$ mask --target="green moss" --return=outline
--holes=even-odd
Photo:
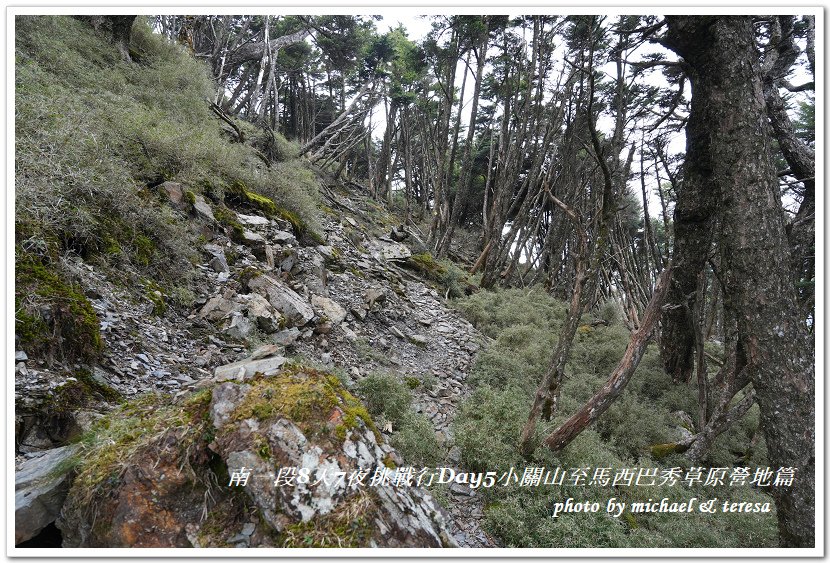
[[[67,381],[51,390],[38,409],[48,415],[62,417],[70,415],[83,408],[92,406],[102,401],[113,403],[119,403],[123,401],[123,396],[116,390],[108,385],[96,380],[88,370],[80,370],[67,374]]]
[[[414,254],[407,259],[407,265],[419,272],[429,279],[436,281],[444,274],[446,273],[446,269],[434,259],[431,253],[425,252],[426,253]]]
[[[191,470],[188,457],[207,447],[206,438],[212,437],[212,425],[208,411],[212,395],[212,389],[203,389],[188,396],[178,404],[159,394],[147,394],[122,404],[96,423],[92,430],[82,437],[81,457],[71,496],[84,509],[94,506],[95,501],[105,498],[106,490],[119,484],[118,476],[139,450],[150,447],[167,433],[184,430],[177,446],[182,456],[182,463]]]
[[[243,287],[247,287],[248,283],[253,279],[262,275],[261,271],[255,267],[251,266],[247,266],[242,270],[238,273],[237,278]]]
[[[344,388],[336,376],[322,372],[297,364],[290,364],[280,373],[273,377],[261,378],[252,382],[252,388],[243,401],[237,406],[232,415],[235,420],[254,418],[262,420],[280,416],[284,416],[296,424],[305,432],[311,434],[327,431],[332,412],[338,409],[341,413],[341,421],[334,428],[335,436],[340,440],[345,439],[348,430],[357,427],[361,422],[380,436],[369,414],[359,401]]]
[[[383,465],[390,469],[396,469],[397,467],[396,463],[393,460],[390,454],[387,453],[384,457],[382,461]]]
[[[268,461],[272,458],[269,442],[264,437],[257,435],[254,440],[255,450],[261,459]]]
[[[22,345],[28,350],[40,350],[51,354],[60,351],[65,357],[93,361],[99,356],[103,348],[98,319],[93,307],[77,286],[68,283],[36,257],[23,253],[18,250],[15,266],[16,330]]]
[[[414,270],[427,279],[436,283],[441,289],[442,293],[446,293],[452,297],[462,297],[465,293],[469,294],[476,292],[477,288],[467,273],[450,260],[436,261],[430,252],[423,253],[414,254],[407,259],[406,266]]]
[[[634,516],[629,512],[624,512],[622,516],[623,519],[630,529],[633,530],[640,528]]]
[[[97,380],[89,370],[82,369],[75,372],[75,376],[81,384],[85,386],[90,392],[111,402],[119,402],[123,401],[123,397],[120,392],[108,385]]]
[[[688,449],[688,447],[675,443],[666,443],[662,444],[657,444],[650,446],[649,450],[653,459],[660,460],[672,454],[678,453],[682,453]]]
[[[243,182],[235,179],[230,185],[226,194],[227,200],[240,205],[247,205],[259,211],[269,217],[277,217],[291,224],[294,234],[299,238],[305,237],[317,244],[324,244],[324,238],[312,228],[296,213],[276,204],[273,200],[252,190]]]
[[[196,197],[194,192],[190,190],[186,190],[184,194],[184,197],[186,201],[191,205],[189,206],[194,206],[196,202]]]
[[[251,191],[246,191],[245,193],[249,203],[258,209],[269,215],[275,214],[277,210],[276,206],[271,199]]]
[[[104,252],[109,255],[116,255],[121,254],[122,250],[121,246],[115,238],[109,235],[104,235],[102,238]]]
[[[213,211],[216,219],[220,224],[230,229],[230,235],[233,240],[238,241],[240,240],[244,231],[244,227],[239,222],[234,212],[224,206],[217,206]]]
[[[15,301],[15,322],[16,334],[24,348],[34,344],[41,343],[47,339],[49,334],[49,326],[39,315],[29,314],[21,304],[20,298],[16,296]]]
[[[368,411],[359,400],[346,390],[338,380],[338,384],[342,387],[341,395],[343,402],[341,409],[343,412],[343,422],[338,426],[336,430],[342,427],[344,435],[349,430],[358,426],[361,421],[372,431],[375,436],[377,442],[381,443],[383,439],[373,420]]]
[[[307,223],[300,218],[297,214],[282,207],[276,207],[276,215],[291,224],[294,234],[299,238],[307,237],[315,243],[319,245],[325,243],[324,238],[318,233],[309,227]]]
[[[247,204],[269,216],[273,216],[277,214],[277,208],[273,200],[248,189],[247,185],[243,182],[239,180],[235,180],[230,185],[226,197],[240,204]]]
[[[409,388],[414,390],[415,389],[419,386],[421,382],[419,381],[421,380],[416,377],[409,376],[404,378],[405,383],[406,383]]]
[[[149,265],[157,248],[151,239],[144,235],[139,234],[132,240],[135,247],[135,256],[136,260],[140,265],[145,266]]]
[[[239,255],[236,251],[231,248],[226,248],[225,253],[226,261],[229,266],[233,266],[237,261],[239,259]]]
[[[145,296],[153,305],[152,314],[155,316],[163,316],[167,309],[167,306],[162,288],[152,281],[148,281],[145,290]]]

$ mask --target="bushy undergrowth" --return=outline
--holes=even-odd
[[[596,422],[556,455],[540,445],[530,461],[523,459],[516,448],[535,390],[549,365],[566,312],[566,305],[553,299],[540,288],[482,292],[457,301],[457,305],[480,330],[495,340],[479,354],[471,379],[476,391],[463,405],[452,429],[467,470],[506,472],[512,465],[521,473],[526,466],[574,468],[681,467],[685,471],[690,464],[680,453],[654,458],[649,447],[679,439],[675,411],[683,411],[696,418],[696,386],[674,385],[662,369],[656,347],[651,346],[622,396]],[[777,545],[775,514],[637,514],[615,519],[605,514],[605,504],[611,496],[628,502],[667,497],[679,503],[694,497],[756,502],[772,502],[770,496],[748,487],[670,487],[552,486],[536,488],[498,485],[485,491],[486,525],[506,546],[529,547],[750,547]],[[566,373],[559,410],[552,422],[539,421],[535,438],[537,443],[575,411],[603,385],[621,357],[629,339],[615,303],[603,305],[595,315],[609,321],[609,325],[592,327],[587,321],[578,327]],[[757,406],[716,441],[704,463],[708,467],[763,466],[767,464],[764,442],[756,436],[758,425]],[[553,503],[569,498],[601,502],[602,513],[551,516]]]
[[[476,280],[452,261],[447,259],[436,260],[429,251],[411,255],[406,262],[407,266],[418,272],[424,277],[436,283],[441,292],[448,297],[455,298],[463,297],[468,287],[476,285]]]
[[[412,393],[407,385],[393,374],[369,374],[357,384],[358,395],[362,398],[369,413],[380,422],[391,422],[393,430],[391,443],[401,454],[407,464],[418,467],[434,466],[442,460],[444,452],[436,440],[434,428],[429,420],[423,415],[412,411]]]
[[[296,146],[276,134],[269,153],[284,160],[267,167],[251,146],[233,141],[208,106],[216,90],[203,63],[153,33],[141,17],[133,27],[131,51],[135,62],[122,61],[116,48],[81,21],[61,16],[19,16],[16,20],[16,161],[16,241],[33,241],[58,253],[68,251],[112,263],[124,262],[167,286],[188,286],[197,231],[155,197],[153,186],[167,180],[183,181],[193,191],[221,201],[228,186],[242,183],[252,192],[265,195],[305,225],[316,227],[315,195],[318,185],[311,171],[296,159]],[[251,143],[257,144],[260,133],[246,124]]]

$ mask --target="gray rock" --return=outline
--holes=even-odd
[[[105,415],[94,411],[81,410],[74,413],[73,419],[83,433],[89,432],[97,421],[101,419]]]
[[[259,329],[268,334],[278,330],[281,319],[281,315],[274,308],[266,298],[256,292],[245,296],[245,307],[248,319],[257,325]]]
[[[184,187],[181,183],[167,181],[158,186],[159,190],[165,192],[170,202],[178,207],[183,207]]]
[[[321,318],[316,325],[314,329],[314,334],[324,334],[322,335],[329,334],[333,329],[333,324],[329,321],[325,319]]]
[[[317,294],[323,294],[326,292],[326,288],[328,281],[328,276],[323,257],[317,251],[310,251],[309,256],[311,265],[310,270],[310,276],[307,276],[306,283],[311,290]]]
[[[393,261],[403,261],[410,257],[413,253],[405,245],[389,240],[380,239],[372,241],[368,246],[367,249],[374,258],[380,262]]]
[[[275,266],[275,253],[274,248],[271,244],[266,244],[263,251],[264,255],[265,262],[269,269],[273,270]]]
[[[28,360],[28,357],[25,351],[19,350],[21,351],[16,351],[15,356],[15,362],[24,362]]]
[[[336,257],[336,253],[335,249],[331,246],[325,245],[320,245],[316,247],[317,250],[324,259],[329,260],[334,260]]]
[[[405,337],[403,333],[396,327],[394,326],[389,327],[389,332],[393,334],[395,336],[400,339],[405,339]]]
[[[342,328],[345,338],[351,342],[355,342],[358,338],[357,334],[347,326],[342,324]]]
[[[361,321],[365,320],[368,311],[364,308],[358,307],[351,307],[350,311],[354,317]]]
[[[203,349],[198,351],[193,359],[193,364],[198,367],[203,367],[209,364],[212,358],[212,352],[208,349]]]
[[[250,390],[250,385],[239,385],[231,383],[222,383],[213,388],[210,406],[210,411],[213,424],[217,430],[221,428],[230,420],[230,415],[236,407],[244,398]]]
[[[274,465],[257,453],[258,444],[266,442],[273,457],[286,467],[296,467],[313,475],[348,473],[360,469],[372,469],[382,465],[386,455],[378,445],[373,433],[361,422],[348,430],[342,449],[332,449],[330,445],[314,436],[306,436],[294,421],[281,417],[274,419],[247,419],[227,424],[215,444],[215,451],[225,460],[229,473],[244,467],[252,471],[244,489],[267,527],[278,531],[297,522],[312,522],[340,510],[356,499],[356,491],[349,489],[344,481],[338,479],[305,482],[294,481],[292,485],[274,486]],[[416,487],[398,487],[382,485],[372,488],[372,495],[363,499],[372,515],[372,538],[365,545],[383,545],[389,547],[448,547],[457,545],[446,530],[446,515],[427,492]],[[333,413],[321,412],[322,421],[341,414],[337,408]]]
[[[283,347],[275,344],[268,344],[261,346],[254,351],[248,359],[256,360],[277,355],[283,351]]]
[[[225,256],[224,258],[224,252],[221,257],[217,256],[212,257],[208,264],[210,268],[214,271],[218,273],[224,272],[228,272],[229,268]]]
[[[203,306],[199,313],[200,317],[208,320],[214,322],[225,318],[234,312],[240,310],[239,304],[233,299],[235,293],[231,291],[227,291],[221,296],[214,296]]]
[[[294,249],[283,252],[282,257],[279,264],[279,269],[284,272],[291,272],[298,263],[298,252]]]
[[[67,462],[78,452],[80,445],[73,445],[48,450],[41,455],[29,458],[20,464],[15,473],[15,545],[35,536],[45,527],[57,519],[69,489],[69,475],[71,471],[71,464]]]
[[[264,249],[266,242],[265,238],[261,235],[247,229],[244,229],[241,235],[241,242],[247,246],[255,250],[260,249]]]
[[[310,305],[295,292],[279,281],[266,274],[251,278],[248,283],[248,287],[252,290],[267,298],[273,307],[283,315],[292,326],[303,326],[313,319],[314,313]]]
[[[364,297],[364,301],[366,304],[367,309],[371,310],[376,303],[381,304],[387,301],[387,296],[383,290],[374,288],[370,288],[365,292]]]
[[[258,215],[246,215],[237,213],[237,218],[240,223],[246,226],[265,226],[270,224],[270,220],[268,218]]]
[[[286,358],[279,356],[271,356],[266,358],[256,359],[248,358],[215,368],[214,373],[214,377],[217,381],[221,381],[231,379],[243,380],[251,378],[257,373],[261,373],[264,375],[273,375],[277,373],[281,367],[286,362]]]
[[[202,195],[195,195],[193,206],[193,210],[200,216],[205,219],[211,222],[215,222],[216,221],[211,208]]]
[[[282,245],[290,245],[297,244],[297,241],[293,234],[282,230],[278,230],[271,233],[270,238],[275,242]]]
[[[458,495],[474,496],[475,492],[467,486],[457,483],[453,482],[449,488],[452,493]]]
[[[232,315],[230,323],[227,327],[223,329],[223,333],[231,338],[238,340],[245,340],[250,335],[254,328],[253,323],[240,312],[236,312]]]
[[[238,534],[231,537],[226,542],[233,544],[237,544],[236,547],[249,547],[248,545],[250,537],[242,534]]]
[[[311,299],[312,306],[320,312],[335,326],[339,325],[346,317],[346,310],[336,302],[329,298],[317,295],[313,295]]]
[[[402,225],[398,227],[393,226],[389,236],[393,241],[397,242],[401,242],[406,239],[409,238],[410,234],[406,229],[404,225]]]
[[[429,344],[429,339],[422,335],[416,334],[407,334],[407,339],[411,342],[421,347],[425,347]]]
[[[281,331],[273,335],[272,339],[276,344],[284,346],[289,346],[298,340],[301,334],[301,331],[295,327],[291,327],[291,328]]]

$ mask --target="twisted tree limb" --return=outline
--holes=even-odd
[[[650,301],[643,315],[640,327],[631,334],[630,341],[622,358],[606,383],[586,404],[542,441],[544,445],[556,453],[570,443],[586,428],[599,418],[611,405],[622,392],[630,380],[645,352],[648,344],[661,316],[662,306],[666,299],[672,270],[670,264],[660,275]]]

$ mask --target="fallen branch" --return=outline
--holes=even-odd
[[[211,109],[220,119],[231,127],[235,132],[239,143],[245,143],[245,136],[244,132],[227,113],[222,107],[212,101],[208,100]]]
[[[367,81],[362,86],[349,105],[328,126],[321,131],[313,138],[301,147],[299,154],[303,155],[314,147],[324,138],[330,135],[335,131],[339,131],[346,120],[352,113],[355,107],[362,99],[365,94],[370,91],[372,85],[372,81]]]
[[[622,392],[629,381],[640,362],[662,313],[662,308],[667,296],[671,274],[671,264],[659,276],[654,292],[644,313],[640,327],[631,334],[630,341],[622,358],[606,383],[584,406],[544,439],[543,443],[554,452],[561,450],[577,437],[581,432],[599,418]]]

